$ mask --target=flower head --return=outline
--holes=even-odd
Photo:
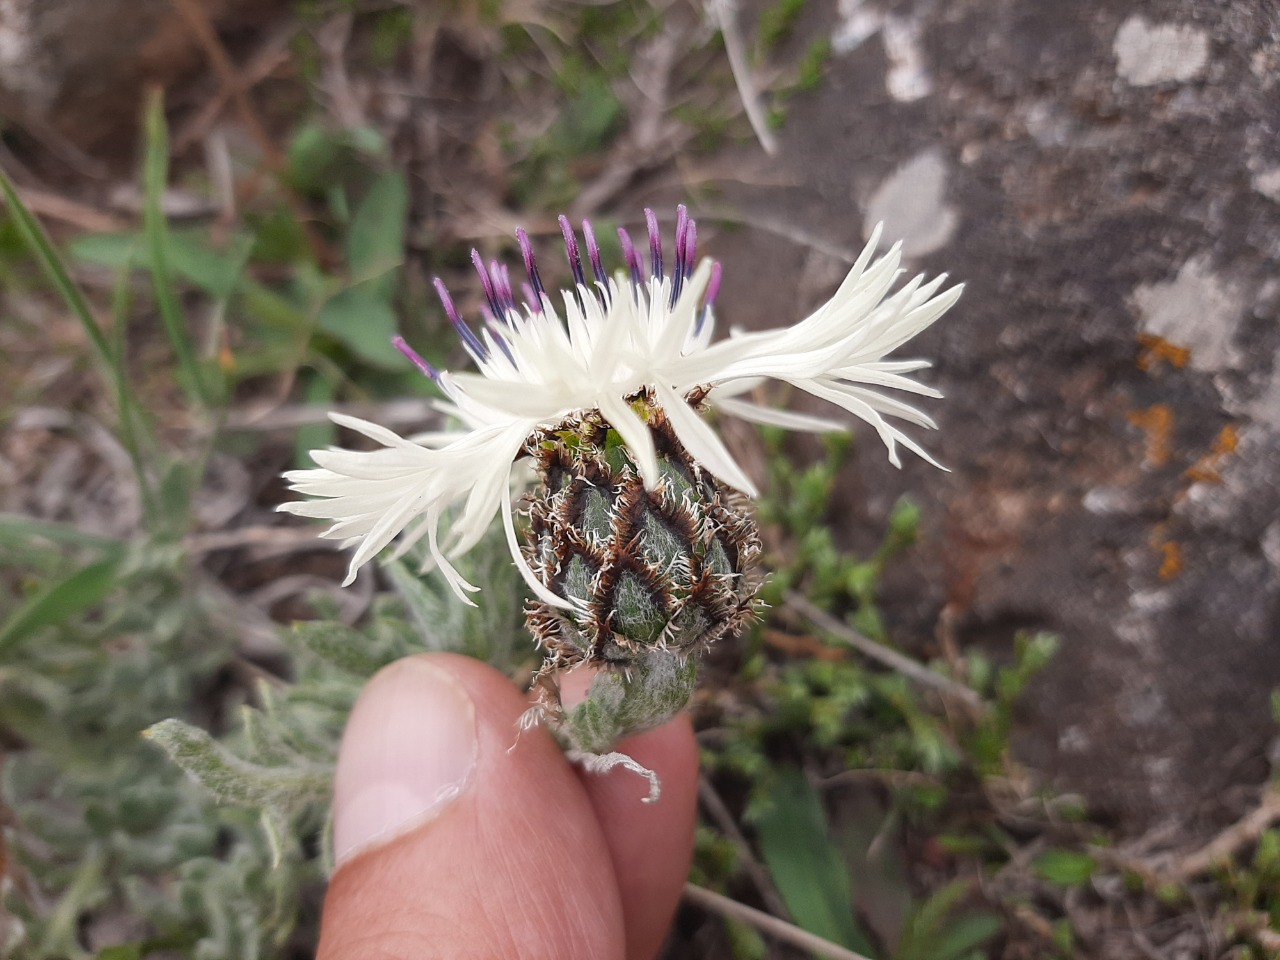
[[[461,424],[460,429],[407,439],[373,423],[334,413],[332,419],[382,445],[373,451],[314,450],[317,468],[286,473],[293,490],[318,499],[281,505],[286,512],[334,521],[325,534],[355,547],[348,576],[398,538],[397,555],[425,537],[432,558],[460,598],[474,589],[449,562],[478,543],[496,514],[501,516],[514,559],[540,602],[565,609],[581,598],[559,596],[532,569],[517,541],[512,505],[514,464],[551,433],[589,418],[614,430],[647,490],[664,483],[653,426],[655,414],[693,462],[726,486],[754,496],[754,485],[701,414],[704,406],[754,422],[806,430],[845,430],[846,421],[766,408],[742,398],[767,379],[785,382],[871,424],[898,466],[900,445],[934,462],[894,421],[934,427],[928,415],[884,391],[941,396],[906,376],[929,365],[924,360],[885,360],[888,354],[934,322],[957,300],[961,286],[941,290],[945,275],[926,283],[919,276],[891,294],[899,274],[900,246],[874,261],[878,229],[831,300],[796,325],[715,339],[714,305],[721,278],[720,264],[696,260],[696,226],[682,205],[678,209],[673,256],[667,261],[656,217],[647,209],[648,263],[623,229],[619,230],[625,269],[609,274],[589,222],[582,222],[582,244],[566,217],[559,218],[574,284],[556,300],[544,288],[528,235],[517,230],[526,278],[519,303],[507,267],[472,254],[487,303],[478,332],[463,320],[441,281],[435,284],[446,312],[478,371],[437,371],[399,338],[396,346],[436,383],[447,399],[440,406]]]

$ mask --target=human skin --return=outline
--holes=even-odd
[[[659,775],[664,789],[659,803],[647,804],[648,781],[621,768],[604,775],[585,774],[567,762],[552,738],[538,727],[516,734],[529,701],[505,676],[479,661],[451,654],[425,654],[394,663],[378,673],[361,694],[344,735],[335,778],[335,848],[339,861],[325,902],[319,960],[474,958],[653,960],[666,937],[690,865],[696,810],[698,750],[687,715],[617,745]],[[576,677],[565,685],[576,693],[590,679]]]

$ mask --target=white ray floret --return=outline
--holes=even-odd
[[[529,436],[596,410],[620,435],[647,486],[658,483],[658,463],[651,432],[631,402],[645,390],[657,401],[689,454],[725,484],[754,496],[753,483],[687,397],[705,394],[704,404],[741,419],[804,431],[846,429],[844,416],[823,417],[763,407],[742,397],[768,380],[784,382],[867,422],[881,436],[892,464],[901,466],[898,445],[936,463],[894,420],[933,429],[929,416],[885,390],[938,398],[940,393],[907,377],[930,364],[923,360],[888,360],[884,357],[936,321],[960,297],[961,285],[942,290],[945,275],[926,283],[919,276],[891,294],[900,273],[900,244],[875,260],[878,228],[831,300],[795,325],[757,332],[735,332],[713,343],[719,265],[706,260],[695,265],[696,225],[679,207],[674,262],[666,270],[656,218],[646,209],[650,246],[648,277],[627,232],[619,229],[627,269],[608,275],[589,223],[582,224],[593,280],[587,280],[577,238],[565,217],[560,220],[576,285],[562,293],[559,308],[544,290],[527,235],[517,231],[528,279],[518,305],[506,267],[474,257],[488,303],[479,337],[463,322],[442,283],[436,281],[442,302],[479,372],[436,371],[397,337],[396,345],[433,379],[448,399],[440,405],[462,428],[408,439],[373,423],[333,413],[332,420],[382,445],[366,452],[332,448],[312,452],[317,468],[286,473],[293,490],[316,499],[280,505],[282,511],[333,521],[324,534],[354,548],[347,578],[398,538],[397,556],[425,536],[432,559],[460,598],[475,590],[449,562],[474,546],[500,514],[515,561],[538,598],[561,607],[571,604],[544,587],[526,563],[516,541],[513,513],[513,469]]]

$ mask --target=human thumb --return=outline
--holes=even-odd
[[[609,850],[586,791],[549,736],[539,728],[516,734],[527,703],[510,681],[488,665],[460,656],[434,653],[401,660],[378,673],[361,693],[345,731],[335,777],[334,842],[337,867],[325,902],[319,960],[499,957],[618,960],[624,956],[623,912]]]

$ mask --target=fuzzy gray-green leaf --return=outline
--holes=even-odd
[[[167,719],[147,729],[143,735],[161,747],[175,763],[212,793],[224,801],[260,807],[270,807],[292,810],[312,801],[321,800],[328,796],[329,780],[327,772],[272,768],[246,762],[233,754],[201,729],[176,719]]]
[[[322,660],[358,677],[364,678],[370,676],[388,661],[371,654],[367,638],[359,632],[337,621],[302,621],[295,624],[285,640],[294,648],[306,650]]]

